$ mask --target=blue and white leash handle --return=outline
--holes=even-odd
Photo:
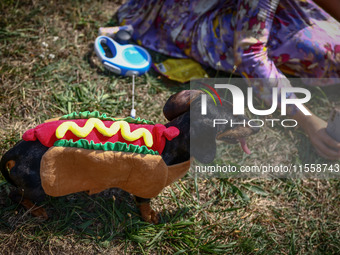
[[[95,50],[96,54],[101,61],[105,68],[115,73],[120,75],[127,76],[139,75],[143,74],[149,70],[151,65],[151,58],[148,52],[143,48],[137,45],[128,44],[122,45],[117,42],[109,37],[105,36],[98,36],[95,41]],[[107,45],[107,49],[111,51],[112,57],[108,57],[102,45]]]

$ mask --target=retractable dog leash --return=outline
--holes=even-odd
[[[122,45],[108,36],[100,36],[96,38],[94,47],[96,54],[101,61],[105,68],[117,74],[124,76],[132,76],[132,104],[131,117],[136,118],[136,111],[134,108],[135,86],[135,77],[143,74],[149,70],[151,65],[151,58],[148,52],[143,48],[139,46],[131,44]],[[110,54],[106,54],[103,45],[106,45],[106,47],[110,52]]]

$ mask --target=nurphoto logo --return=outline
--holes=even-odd
[[[311,98],[311,92],[304,88],[292,87],[283,87],[281,91],[280,99],[281,103],[281,115],[283,116],[287,115],[287,105],[294,105],[305,115],[312,115],[303,104],[308,102]],[[214,87],[204,84],[206,86],[211,89],[220,101],[222,106],[222,102],[219,95],[215,89],[226,89],[230,91],[232,96],[233,111],[233,115],[245,115],[245,97],[242,90],[237,86],[229,84],[215,84]],[[250,112],[255,115],[264,116],[274,113],[278,107],[278,88],[272,88],[272,104],[269,109],[259,110],[254,107],[253,98],[253,88],[249,87],[247,90],[247,106]],[[222,119],[214,119],[213,126],[224,124],[224,125],[229,123],[232,128],[235,125],[240,125],[254,127],[261,127],[266,123],[270,122],[273,128],[276,122],[281,121],[278,119],[250,119],[246,124],[246,121],[233,123],[232,120]],[[215,105],[217,105],[216,101],[211,93],[205,89],[200,89],[206,93],[201,95],[201,115],[207,115],[207,93],[214,100]],[[294,127],[298,124],[296,120],[292,119],[285,119],[280,122],[283,127]],[[287,93],[297,93],[304,94],[304,98],[287,98]]]

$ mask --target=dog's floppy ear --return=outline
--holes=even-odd
[[[202,163],[206,164],[211,162],[214,160],[216,153],[216,131],[206,120],[202,118],[197,120],[191,120],[190,133],[190,151],[192,156],[197,160]]]
[[[184,113],[190,110],[190,103],[199,96],[202,92],[203,91],[195,90],[184,90],[182,91],[177,93],[173,95],[169,98],[164,106],[163,111],[164,116],[170,121],[174,119]]]

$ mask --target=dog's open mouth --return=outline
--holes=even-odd
[[[251,152],[247,145],[246,140],[245,138],[240,138],[237,140],[239,140],[242,150],[247,154],[251,154]]]
[[[254,132],[251,128],[247,127],[241,127],[233,129],[232,129],[218,135],[217,138],[217,139],[231,144],[235,144],[240,143],[242,150],[247,154],[251,154],[251,152],[247,145],[246,141],[246,137],[247,137],[253,134]]]

